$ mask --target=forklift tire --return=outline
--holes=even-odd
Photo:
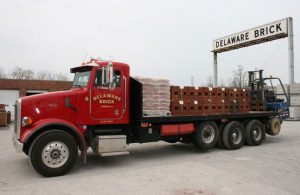
[[[29,151],[29,161],[31,165],[37,172],[43,176],[48,177],[64,175],[66,173],[73,167],[78,157],[78,147],[73,137],[69,134],[65,132],[58,130],[52,130],[42,134],[38,136],[32,144]]]
[[[207,121],[209,122],[205,122],[199,123],[199,124],[196,131],[194,132],[193,139],[193,143],[196,148],[203,150],[208,150],[214,148],[217,143],[219,135],[219,132],[218,127],[215,122],[211,121]]]
[[[226,149],[233,150],[240,149],[244,143],[245,136],[245,132],[244,127],[240,122],[236,121],[232,121],[228,123],[223,130],[222,135],[222,141]]]
[[[281,123],[279,119],[277,118],[273,118],[269,120],[268,123],[269,126],[267,130],[267,134],[270,135],[274,136],[279,134],[281,129]]]
[[[246,126],[245,133],[246,143],[250,146],[255,146],[260,145],[265,138],[266,134],[265,126],[258,120],[250,120]]]

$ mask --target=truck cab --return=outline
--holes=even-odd
[[[108,62],[92,61],[79,67],[72,68],[71,73],[75,73],[72,90],[77,91],[76,100],[76,106],[71,104],[66,105],[70,108],[76,109],[76,124],[79,125],[112,124],[127,124],[129,120],[129,67],[127,64],[115,62]],[[72,102],[71,98],[69,102]]]
[[[62,160],[77,155],[77,145],[82,152],[83,159],[86,158],[87,147],[92,146],[95,151],[100,152],[98,149],[98,141],[100,138],[93,133],[98,131],[98,134],[107,134],[113,137],[101,137],[101,139],[114,140],[119,144],[126,145],[126,136],[117,136],[118,139],[111,134],[120,134],[121,132],[129,122],[129,65],[117,62],[101,61],[93,59],[92,60],[77,67],[71,68],[71,73],[75,73],[72,88],[66,91],[53,92],[20,98],[16,103],[15,108],[15,127],[13,137],[14,144],[17,150],[29,155],[31,163],[36,170],[43,175],[52,176],[58,174],[57,169],[58,165],[65,167],[63,171],[67,171],[75,163],[71,160],[65,161]],[[57,139],[62,141],[53,141],[53,144],[47,145],[47,141],[40,138]],[[37,153],[43,153],[42,158],[33,157]],[[76,148],[76,151],[68,149],[69,147]],[[66,155],[62,154],[67,150]]]

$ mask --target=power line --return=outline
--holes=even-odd
[[[268,59],[264,61],[263,65],[266,66],[266,64],[276,55],[274,54],[278,54],[277,53],[283,46],[285,42],[284,43],[284,39],[281,44],[275,51],[276,52],[274,52],[267,58]]]

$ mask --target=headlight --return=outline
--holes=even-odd
[[[32,124],[33,121],[31,117],[23,117],[22,122],[22,127],[25,127],[31,124]]]

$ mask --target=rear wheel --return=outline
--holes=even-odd
[[[36,138],[36,139],[31,146],[29,152],[29,159],[32,166],[38,173],[42,175],[47,177],[56,176],[62,175],[68,172],[74,165],[77,159],[78,155],[78,150],[76,142],[72,136],[60,130],[56,130],[51,132],[43,134]]]
[[[266,132],[265,127],[259,120],[251,120],[246,126],[246,143],[251,146],[256,146],[261,144],[265,137]]]
[[[242,124],[240,122],[236,121],[232,121],[228,123],[223,130],[222,135],[222,140],[225,148],[228,149],[233,150],[241,148],[244,142],[245,137],[244,134],[244,128]]]
[[[219,134],[218,127],[215,122],[210,121],[208,122],[204,122],[199,124],[193,138],[194,138],[193,143],[197,148],[204,150],[206,150],[214,148],[217,142]]]

